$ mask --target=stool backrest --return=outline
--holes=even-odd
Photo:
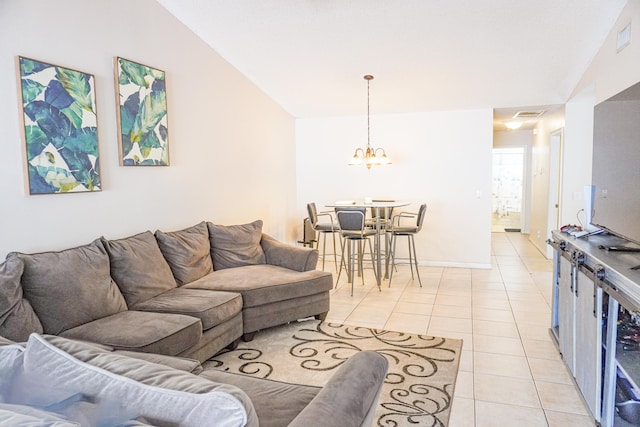
[[[417,217],[417,232],[421,230],[425,216],[427,208],[427,204],[422,204],[419,209]]]
[[[307,204],[307,209],[309,217],[311,223],[314,228],[318,221],[317,210],[316,206],[314,202],[312,202]]]
[[[365,227],[365,208],[350,208],[346,210],[340,208],[336,210],[336,214],[339,225],[342,231],[363,231]]]

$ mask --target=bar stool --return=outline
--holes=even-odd
[[[368,241],[370,255],[374,273],[377,282],[377,273],[375,267],[373,256],[373,250],[370,238],[376,235],[377,230],[366,227],[365,212],[364,208],[351,208],[347,210],[337,210],[336,215],[340,229],[340,234],[342,238],[341,249],[342,255],[342,259],[336,283],[339,281],[343,266],[344,266],[347,272],[348,280],[351,284],[351,295],[353,296],[355,265],[356,259],[358,263],[358,269],[362,278],[362,283],[364,286],[364,279],[363,268],[364,242]],[[347,257],[345,258],[344,253],[345,245],[347,249]]]
[[[419,209],[418,213],[402,212],[394,216],[391,227],[388,232],[391,234],[391,245],[392,247],[390,255],[391,270],[389,278],[389,287],[390,287],[395,266],[395,258],[397,237],[404,236],[408,237],[409,255],[409,263],[411,270],[412,279],[414,278],[413,269],[415,263],[416,274],[419,281],[420,287],[422,287],[421,280],[418,267],[414,236],[421,230],[427,208],[426,204],[422,204]],[[415,224],[407,225],[401,225],[402,218],[415,218]]]
[[[332,233],[333,243],[333,252],[336,271],[338,271],[336,243],[335,234],[340,232],[340,228],[333,218],[332,214],[328,212],[324,212],[318,213],[315,203],[312,202],[307,204],[307,209],[312,228],[317,232],[321,233],[323,237],[322,268],[324,272],[326,249],[326,236],[328,233]],[[327,217],[329,222],[319,222],[319,217]],[[319,238],[316,246],[319,247]]]

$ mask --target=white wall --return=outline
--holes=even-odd
[[[571,98],[581,95],[588,89],[595,88],[595,102],[598,103],[634,84],[640,80],[640,40],[637,35],[640,31],[640,2],[631,0],[626,5],[605,41],[590,65],[575,88]],[[632,23],[632,42],[621,51],[617,52],[616,43],[618,32],[624,28],[628,23]]]
[[[577,223],[576,213],[584,207],[583,192],[584,186],[591,184],[593,140],[593,109],[596,104],[640,81],[640,41],[637,36],[640,29],[640,1],[629,1],[623,10],[608,36],[574,90],[570,100],[566,103],[566,120],[563,165],[564,172],[563,185],[563,207],[561,223]],[[631,22],[632,24],[632,43],[617,54],[616,42],[618,32]]]
[[[592,86],[586,89],[580,94],[572,98],[566,105],[565,111],[566,125],[564,135],[563,169],[565,172],[562,185],[563,190],[561,202],[562,203],[561,224],[573,224],[584,223],[585,217],[583,213],[578,214],[584,207],[584,186],[591,184],[593,140],[593,110],[595,103],[595,94]]]
[[[11,250],[30,252],[63,248],[86,243],[99,236],[118,238],[149,229],[176,230],[206,219],[221,224],[241,223],[259,218],[265,220],[265,231],[285,240],[296,240],[292,226],[298,219],[289,217],[295,208],[295,120],[248,81],[154,0],[55,0],[0,0],[0,223],[0,260]],[[94,74],[96,81],[100,162],[103,191],[95,193],[29,196],[25,194],[15,64],[16,55],[28,57]],[[113,72],[113,56],[121,56],[165,71],[167,83],[170,151],[171,167],[119,167]]]
[[[550,166],[549,162],[550,158],[550,141],[552,133],[564,127],[564,110],[562,109],[540,118],[536,125],[534,133],[534,143],[532,151],[532,199],[530,240],[541,252],[550,256],[549,247],[546,243],[546,239],[550,237],[549,226],[549,194]]]
[[[533,130],[527,129],[521,130],[512,130],[498,131],[494,132],[493,148],[523,147],[525,154],[523,172],[522,226],[522,234],[530,234],[531,214],[532,164]]]
[[[366,197],[411,201],[412,205],[404,210],[417,211],[419,203],[427,203],[428,208],[423,229],[416,239],[419,261],[426,265],[490,267],[491,209],[491,162],[493,131],[493,111],[489,109],[371,116],[371,145],[385,149],[394,164],[369,170],[362,166],[347,166],[357,147],[365,147],[367,140],[367,116],[298,119],[296,124],[297,158],[297,204],[300,223],[306,215],[306,203],[314,201],[321,210],[325,204],[340,200],[362,199]]]

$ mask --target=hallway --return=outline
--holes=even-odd
[[[385,279],[380,293],[376,287],[372,270],[365,270],[365,286],[357,277],[352,298],[343,273],[337,289],[331,292],[331,308],[326,321],[377,328],[464,339],[463,350],[455,391],[449,427],[527,426],[578,427],[594,425],[578,392],[548,333],[550,318],[552,264],[528,241],[528,236],[517,233],[492,233],[492,269],[420,267],[423,288],[412,280],[409,265],[400,265],[394,275],[391,289]],[[335,272],[333,263],[328,262],[324,270]]]

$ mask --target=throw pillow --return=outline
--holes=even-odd
[[[105,401],[93,402],[81,394],[60,389],[47,387],[37,378],[29,378],[24,375],[24,362],[25,348],[17,344],[0,346],[0,425],[49,426],[61,427],[65,426],[96,425],[117,425],[121,427],[127,426],[142,425],[132,421],[128,415],[119,410],[118,404],[108,405]]]
[[[118,240],[107,240],[103,238],[102,241],[109,255],[111,275],[125,298],[127,305],[131,307],[140,302],[146,301],[158,295],[176,287],[176,282],[152,232],[149,231]]]
[[[14,376],[22,370],[24,348],[18,344],[12,344],[10,345],[4,345],[0,346],[0,402],[5,402],[10,398],[13,389],[12,385]]]
[[[26,405],[8,404],[0,403],[0,425],[44,427],[81,427],[80,423],[70,420],[61,414],[58,414],[38,408]]]
[[[265,264],[265,256],[260,244],[263,223],[260,219],[248,224],[227,226],[208,223],[209,235],[211,247],[211,255],[213,262],[214,269],[218,270],[248,265]]]
[[[233,389],[245,396],[240,390],[232,386],[216,384],[193,375],[150,363],[111,354],[104,355],[111,360],[105,361],[105,368],[118,369],[123,363],[131,374],[138,375],[146,368],[152,377],[149,381],[132,379],[82,361],[49,343],[42,337],[35,334],[30,337],[24,356],[24,381],[29,382],[37,381],[43,389],[55,389],[59,393],[78,393],[88,397],[97,402],[105,401],[112,405],[117,405],[117,410],[124,413],[132,411],[154,425],[179,425],[184,427],[210,425],[214,419],[216,426],[229,427],[249,425],[257,425],[257,420],[248,418],[246,409],[238,398],[222,389]],[[25,398],[27,404],[47,396],[32,390]],[[177,376],[181,379],[173,381],[177,388],[166,384],[166,376]],[[197,385],[207,384],[208,388],[201,388]]]
[[[179,231],[169,232],[156,231],[155,235],[161,251],[169,265],[179,286],[186,284],[201,278],[214,271],[210,255],[210,248],[209,235],[206,223],[202,222],[194,226]]]
[[[110,276],[109,256],[98,238],[90,244],[57,252],[46,252],[35,254],[27,254],[15,253],[24,261],[24,271],[21,280],[24,296],[31,304],[41,323],[46,334],[58,335],[65,330],[126,310],[126,303],[116,284]]]
[[[26,341],[31,333],[42,333],[43,329],[42,325],[32,308],[30,303],[23,298],[23,290],[20,282],[24,267],[23,261],[18,257],[10,255],[4,263],[0,264],[0,335],[14,341]]]

